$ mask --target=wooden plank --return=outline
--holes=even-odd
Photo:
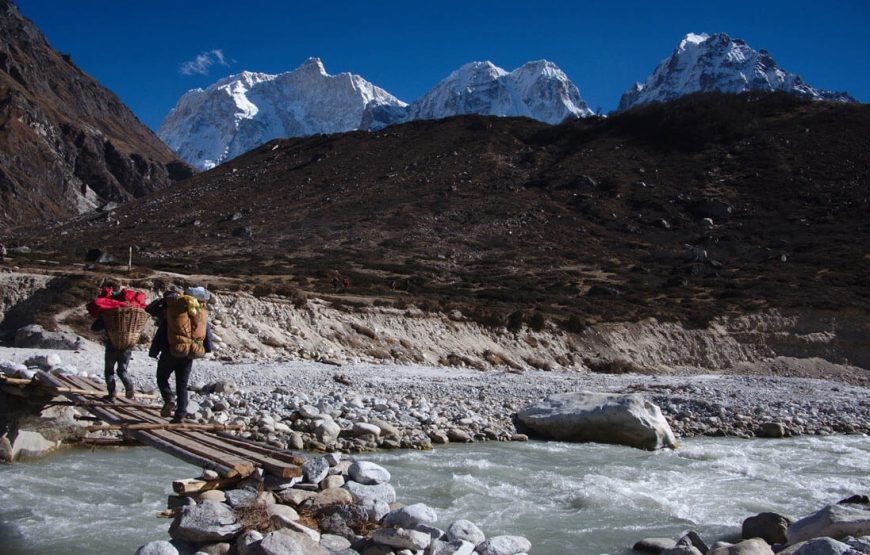
[[[33,379],[28,379],[14,378],[4,375],[0,375],[0,383],[4,383],[9,385],[24,386],[28,386],[33,383]]]
[[[210,447],[195,442],[177,433],[167,430],[153,429],[155,430],[132,430],[131,434],[150,434],[166,443],[174,445],[179,448],[195,455],[212,459],[224,466],[236,470],[239,475],[246,476],[251,474],[255,469],[254,462],[234,455],[221,452]],[[133,411],[119,407],[118,412],[123,415],[135,417],[138,415]],[[230,478],[235,474],[225,476]]]
[[[239,478],[227,478],[229,479],[207,480],[192,479],[174,480],[172,484],[173,491],[177,494],[182,495],[188,495],[216,489],[221,489],[239,482]]]
[[[232,435],[227,432],[219,432],[215,435],[230,444],[236,445],[245,449],[296,465],[301,465],[305,462],[304,458],[295,454],[257,442]]]
[[[162,438],[156,436],[161,432],[147,431],[135,431],[130,433],[133,438],[141,442],[198,467],[215,471],[220,475],[227,478],[239,476],[244,477],[250,474],[242,474],[236,469],[225,465],[210,458],[188,451],[169,442]]]
[[[87,427],[85,431],[98,431],[105,430],[109,431],[120,430],[198,430],[204,431],[229,430],[244,430],[244,425],[238,425],[207,424],[189,423],[143,423],[137,418],[134,423],[114,424],[110,425],[92,426]]]
[[[286,461],[276,459],[260,453],[251,452],[250,450],[227,443],[223,439],[203,433],[194,433],[184,432],[184,436],[189,436],[198,441],[212,446],[223,451],[253,460],[255,463],[271,473],[282,478],[290,478],[302,476],[302,471],[300,466]]]

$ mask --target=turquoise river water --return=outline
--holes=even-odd
[[[359,458],[376,462],[390,469],[401,502],[424,502],[438,510],[443,528],[458,517],[475,521],[487,535],[518,534],[531,539],[533,555],[625,554],[636,540],[649,536],[675,537],[687,529],[696,529],[707,541],[738,536],[742,519],[762,511],[774,511],[800,517],[849,495],[870,490],[870,437],[832,436],[777,440],[689,439],[676,451],[647,452],[617,446],[536,442],[451,445],[428,452],[404,451],[367,454]],[[41,460],[0,467],[0,555],[133,554],[138,546],[153,539],[168,539],[169,521],[153,516],[164,508],[172,479],[197,476],[198,470],[148,447],[66,451]]]

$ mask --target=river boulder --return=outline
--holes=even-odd
[[[788,528],[794,521],[790,518],[780,514],[771,512],[764,512],[746,519],[742,522],[742,536],[744,539],[761,538],[771,545],[787,543],[786,532]]]
[[[484,541],[476,547],[476,552],[482,555],[517,555],[521,553],[527,553],[531,548],[531,542],[524,537],[518,536],[503,535],[493,537]]]
[[[817,512],[801,519],[788,527],[786,534],[789,545],[819,537],[829,537],[835,539],[842,539],[848,536],[858,537],[870,534],[870,511],[841,505],[830,505]]]
[[[518,412],[517,418],[530,432],[544,438],[573,442],[595,442],[626,445],[637,448],[653,450],[665,447],[674,448],[678,445],[672,430],[658,407],[638,394],[627,395],[589,392],[574,392],[554,395],[538,403],[525,407]]]
[[[422,503],[415,504],[398,508],[391,511],[383,518],[382,524],[388,527],[413,528],[420,524],[430,525],[437,521],[437,514],[434,509]]]
[[[427,533],[399,528],[378,528],[372,535],[372,540],[378,544],[387,546],[401,550],[406,549],[414,551],[426,549],[430,544],[432,540],[431,536]]]
[[[857,555],[862,551],[854,549],[851,545],[830,538],[824,537],[797,543],[779,552],[778,555]]]
[[[135,553],[135,555],[179,555],[179,552],[175,546],[169,542],[161,540],[162,541],[153,541],[139,547]]]
[[[231,508],[224,504],[210,501],[206,501],[197,505],[185,507],[182,512],[173,522],[168,532],[172,538],[188,541],[194,543],[201,543],[221,541],[232,539],[242,531],[243,527],[237,520]]]
[[[329,555],[330,552],[323,547],[316,541],[307,535],[287,528],[282,529],[266,534],[259,544],[259,551],[264,555]]]
[[[733,545],[719,547],[708,551],[706,555],[774,555],[773,551],[766,541],[759,538],[745,540]]]
[[[485,540],[485,536],[481,529],[473,523],[464,519],[460,519],[453,522],[448,528],[446,533],[448,538],[451,542],[460,541],[465,541],[477,545],[481,543]]]

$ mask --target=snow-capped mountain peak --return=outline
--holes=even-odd
[[[542,60],[529,62],[509,73],[488,60],[463,64],[410,106],[359,76],[348,73],[329,75],[320,58],[310,58],[292,71],[276,75],[246,71],[221,79],[205,89],[193,89],[183,96],[161,125],[158,135],[185,160],[201,169],[208,169],[275,138],[348,131],[358,129],[377,129],[396,123],[417,119],[435,119],[464,114],[523,116],[554,124],[569,118],[589,116],[593,114],[581,97],[578,89],[553,62]]]
[[[310,57],[297,68],[295,71],[315,74],[319,74],[323,76],[328,76],[324,65],[320,58],[316,57]]]
[[[358,75],[349,74],[329,75],[320,58],[310,58],[294,70],[276,75],[246,71],[219,80],[207,88],[188,91],[168,115],[157,133],[179,156],[199,169],[207,169],[275,138],[339,132],[370,127],[378,118],[371,113],[385,107],[404,109],[406,104]]]
[[[510,73],[488,61],[467,63],[453,72],[422,97],[409,106],[409,119],[435,119],[463,114],[477,114],[507,116],[524,116],[550,123],[559,123],[569,117],[585,117],[593,113],[583,100],[577,88],[554,63],[544,60],[526,63]]]
[[[743,40],[729,37],[726,33],[706,34],[689,33],[680,42],[669,58],[662,61],[644,83],[635,83],[621,98],[618,110],[624,110],[645,103],[657,101],[667,101],[691,93],[713,91],[738,93],[750,90],[783,91],[803,97],[817,100],[854,101],[848,94],[813,88],[802,81],[799,75],[782,70],[766,50],[756,51]]]

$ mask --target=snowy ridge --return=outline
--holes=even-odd
[[[814,88],[803,82],[799,75],[787,72],[780,68],[766,50],[756,51],[741,39],[733,39],[723,32],[711,35],[689,33],[681,41],[670,57],[662,61],[644,83],[637,83],[622,95],[618,109],[622,111],[638,105],[656,101],[665,102],[690,93],[715,91],[731,93],[739,93],[751,90],[782,91],[809,99],[851,102],[856,101],[846,93],[840,93]]]
[[[329,75],[319,59],[312,57],[295,70],[277,75],[244,72],[221,79],[206,89],[194,89],[184,94],[161,125],[158,134],[181,158],[199,169],[208,169],[275,138],[340,132],[369,127],[378,123],[379,107],[405,108],[404,103],[359,76],[348,73]]]
[[[408,107],[409,119],[435,119],[463,114],[475,114],[505,116],[522,116],[557,125],[567,118],[587,117],[594,114],[582,98],[578,89],[556,65],[546,59],[527,63],[511,72],[507,72],[488,61],[468,63],[453,72],[422,97]]]
[[[463,114],[523,116],[554,124],[569,118],[584,117],[594,114],[581,97],[578,89],[554,63],[543,60],[530,62],[509,73],[489,62],[473,62],[460,67],[410,106],[357,75],[346,73],[330,76],[319,59],[311,58],[296,70],[278,75],[244,72],[221,79],[206,89],[194,89],[184,94],[161,125],[158,134],[181,158],[199,169],[209,169],[275,138],[342,132],[360,129],[379,129],[391,124],[418,119],[434,119]]]

